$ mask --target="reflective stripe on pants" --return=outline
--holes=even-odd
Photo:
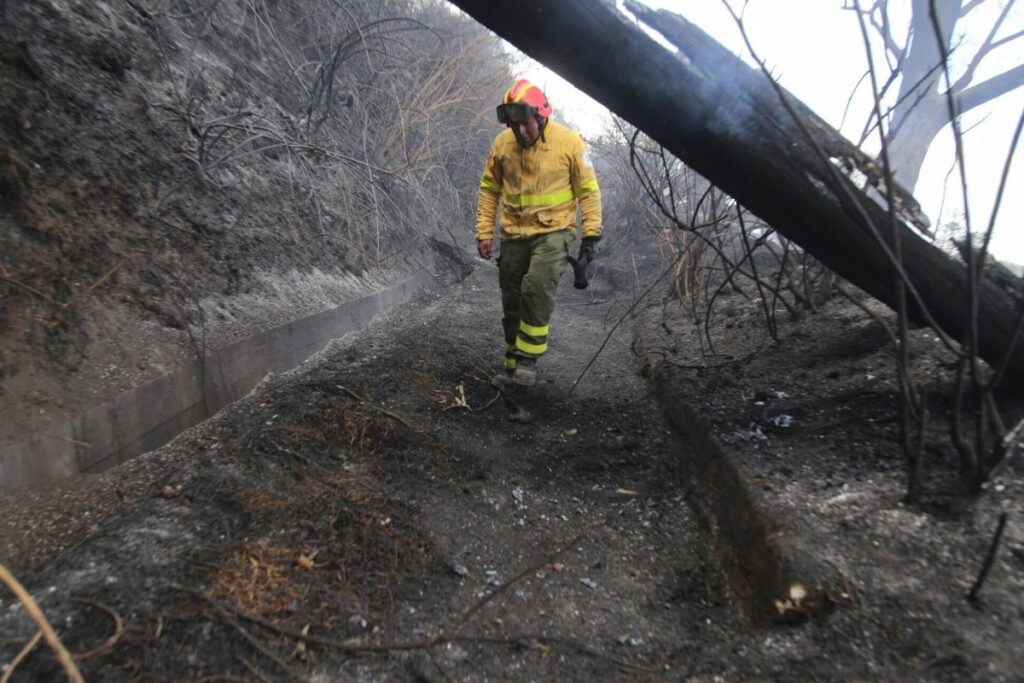
[[[513,347],[516,354],[535,358],[544,354],[548,347],[549,324],[554,310],[556,290],[565,268],[569,247],[576,237],[574,231],[564,230],[524,239],[502,241],[499,265],[499,280],[502,294],[503,314],[502,320],[505,342]]]

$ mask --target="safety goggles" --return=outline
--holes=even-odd
[[[510,103],[497,106],[497,118],[500,123],[508,125],[509,124],[523,121],[537,114],[537,108],[530,105],[519,103]]]

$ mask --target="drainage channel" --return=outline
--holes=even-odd
[[[777,514],[768,509],[749,477],[723,450],[714,437],[710,423],[667,382],[664,375],[657,375],[655,385],[656,393],[666,418],[686,445],[688,454],[685,468],[696,492],[695,500],[708,524],[711,543],[730,585],[731,592],[739,607],[756,623],[761,625],[801,619],[811,613],[828,612],[833,605],[823,578],[825,574],[814,558],[795,546],[782,531],[784,524]]]
[[[268,373],[288,371],[325,347],[331,340],[366,326],[376,315],[396,305],[409,301],[414,294],[434,282],[426,272],[421,272],[379,292],[344,303],[332,309],[264,331],[211,352],[204,357],[52,426],[30,438],[0,448],[0,490],[55,481],[78,473],[102,471],[165,444],[182,431],[210,417],[225,406],[245,395]]]

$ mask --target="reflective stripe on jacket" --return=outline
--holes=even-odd
[[[575,230],[577,200],[581,211],[583,236],[599,236],[602,228],[600,190],[583,140],[579,133],[550,120],[544,130],[544,136],[528,149],[519,146],[511,129],[506,129],[495,138],[482,175],[476,217],[476,236],[478,240],[493,239],[495,220],[500,199],[503,206],[500,219],[501,240],[519,239],[566,229]]]

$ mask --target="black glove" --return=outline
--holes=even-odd
[[[596,244],[600,240],[600,236],[590,236],[582,239],[577,258],[568,257],[568,261],[572,266],[574,274],[574,286],[578,289],[584,289],[588,287],[587,266],[592,261],[596,254]]]
[[[582,238],[577,258],[578,262],[583,263],[586,261],[592,261],[596,255],[596,247],[601,238],[600,236],[590,236]]]

